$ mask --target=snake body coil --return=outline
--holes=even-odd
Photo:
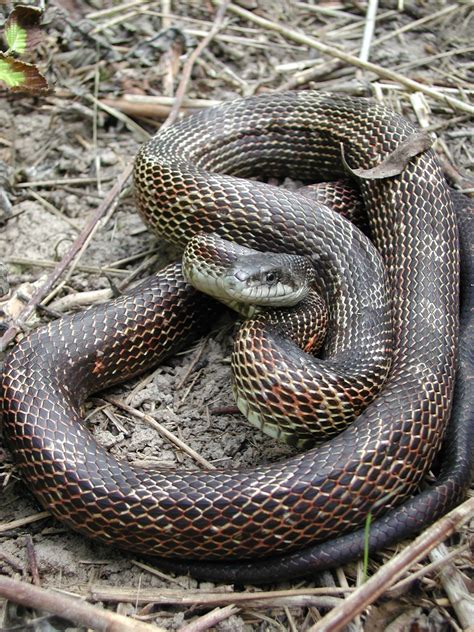
[[[66,524],[91,537],[150,555],[195,559],[253,558],[302,548],[361,526],[369,510],[379,515],[415,491],[439,449],[450,412],[454,383],[458,304],[458,257],[456,224],[452,200],[433,153],[429,150],[411,161],[399,176],[360,183],[376,246],[384,259],[393,302],[394,358],[382,393],[348,429],[330,442],[284,462],[248,470],[149,472],[114,459],[94,441],[79,421],[78,406],[87,393],[147,368],[150,349],[165,355],[192,333],[197,324],[209,318],[208,303],[183,283],[179,268],[173,265],[129,295],[114,302],[56,322],[22,340],[7,359],[3,387],[6,438],[21,471],[41,503]],[[372,168],[416,130],[410,123],[381,106],[364,100],[302,92],[266,96],[231,103],[199,114],[165,130],[143,146],[136,160],[135,179],[140,210],[159,233],[183,245],[197,231],[212,232],[254,248],[310,254],[321,269],[321,287],[331,308],[330,320],[337,324],[326,346],[330,371],[350,372],[355,359],[364,370],[361,388],[371,391],[371,377],[386,372],[385,352],[390,343],[390,319],[381,299],[379,286],[365,286],[365,270],[380,265],[348,223],[296,195],[235,177],[249,175],[253,169],[276,175],[286,172],[307,180],[343,174],[340,145],[351,168]],[[444,510],[462,494],[466,476],[441,503]],[[355,270],[348,258],[351,251],[362,266]]]

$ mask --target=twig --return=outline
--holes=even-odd
[[[423,564],[419,570],[412,573],[398,582],[387,591],[384,596],[394,598],[399,597],[408,591],[413,584],[427,575],[431,575],[441,567],[450,562],[463,553],[470,549],[469,543],[446,554],[443,558],[427,564]]]
[[[340,587],[328,587],[262,591],[255,591],[235,592],[226,586],[216,590],[191,589],[142,588],[138,595],[136,587],[124,588],[102,585],[91,585],[90,590],[90,596],[93,600],[115,603],[125,602],[130,603],[144,604],[152,602],[159,605],[175,605],[190,606],[199,605],[211,607],[233,604],[246,605],[254,607],[272,607],[288,605],[310,605],[322,607],[332,607],[342,602],[339,596],[351,592],[355,589]]]
[[[100,82],[100,76],[99,72],[100,64],[97,62],[95,66],[94,77],[93,113],[92,126],[92,144],[94,152],[94,159],[95,173],[97,180],[97,193],[102,196],[102,192],[101,175],[102,177],[101,162],[98,147],[97,139],[98,135],[98,98]]]
[[[125,115],[131,113],[119,108],[114,107],[115,101],[112,99],[100,99],[96,96],[86,94],[85,97],[94,104],[94,110],[98,107],[118,120],[122,121],[130,131],[136,134],[137,139],[141,142],[148,140],[149,136],[148,132],[145,130],[133,120]],[[131,112],[132,116],[135,112]]]
[[[108,98],[101,99],[101,103],[104,109],[108,108],[116,113],[121,112],[131,116],[159,120],[166,119],[170,114],[172,105],[161,103],[163,97],[157,97],[155,102],[136,100],[132,100],[126,97],[129,95],[124,95],[124,97],[116,99]],[[199,108],[194,107],[182,106],[180,110],[181,114],[187,114],[195,111]],[[210,101],[206,107],[219,103]]]
[[[70,185],[79,185],[93,184],[97,183],[97,177],[81,177],[79,178],[62,178],[47,180],[41,180],[29,181],[21,182],[15,185],[15,188],[26,188],[37,187],[41,188],[48,187],[56,187]]]
[[[405,572],[415,563],[426,556],[433,548],[450,535],[462,524],[474,515],[474,497],[457,507],[426,530],[402,551],[383,566],[364,584],[352,594],[346,598],[344,602],[330,612],[307,631],[310,632],[338,632],[354,618],[372,603],[392,585]]]
[[[122,13],[126,10],[135,7],[139,6],[140,4],[144,4],[147,0],[133,0],[122,4],[116,5],[110,8],[100,10],[89,13],[85,15],[85,18],[91,20],[106,17],[118,13]]]
[[[219,33],[215,37],[216,41],[222,44],[239,45],[246,46],[246,48],[254,48],[258,50],[268,50],[268,41],[263,42],[248,36],[236,36]],[[209,31],[200,29],[188,28],[184,28],[184,34],[194,37],[206,37],[209,35]],[[280,42],[272,42],[272,47],[276,49],[282,49],[286,51],[294,51],[298,50],[298,46],[292,45],[286,42]]]
[[[438,19],[444,17],[460,8],[458,4],[451,4],[434,13],[431,13],[417,20],[411,21],[407,24],[376,39],[372,42],[374,47],[384,42],[410,30],[416,29],[423,25]]]
[[[219,3],[219,7],[215,17],[213,25],[210,31],[194,50],[189,57],[183,67],[182,76],[176,93],[174,102],[170,112],[167,118],[162,125],[162,129],[167,127],[174,123],[178,117],[191,75],[194,64],[201,53],[212,40],[221,28],[226,10],[229,4],[230,0],[223,0],[223,2]]]
[[[431,64],[435,61],[441,59],[445,59],[449,57],[463,55],[474,52],[474,47],[469,46],[464,48],[458,48],[453,50],[447,51],[437,54],[424,57],[397,65],[395,67],[397,71],[411,69],[421,66]]]
[[[395,72],[368,61],[363,61],[355,56],[323,43],[311,37],[293,30],[281,24],[259,16],[236,5],[230,5],[229,10],[242,17],[267,29],[278,33],[295,42],[315,49],[323,53],[340,59],[347,63],[374,73],[378,76],[399,83],[412,90],[423,92],[435,100],[445,103],[456,109],[474,114],[474,107],[468,103],[427,86]],[[220,5],[222,0],[212,0],[214,4]]]
[[[189,587],[187,581],[183,582],[180,581],[174,577],[161,571],[155,567],[145,563],[138,560],[131,560],[131,563],[135,566],[141,569],[146,571],[150,574],[160,578],[168,583],[175,584],[181,588],[188,589]],[[135,606],[137,605],[135,597]]]
[[[161,26],[162,30],[169,29],[172,24],[171,15],[170,17],[171,9],[171,0],[161,0],[161,9],[162,15]]]
[[[361,19],[360,21],[351,23],[337,28],[332,29],[327,31],[327,38],[338,41],[348,38],[351,39],[351,35],[356,36],[356,32],[361,30],[362,25],[365,25],[365,20]],[[397,11],[389,10],[375,17],[376,24],[379,24],[397,14]]]
[[[369,0],[367,9],[365,26],[363,36],[359,58],[362,61],[368,61],[370,49],[374,32],[378,4],[378,0]]]
[[[206,336],[199,344],[198,348],[193,357],[184,375],[180,380],[176,387],[177,390],[180,390],[187,381],[189,377],[194,370],[196,366],[200,361],[206,347],[208,340]]]
[[[0,524],[0,533],[7,532],[44,519],[52,517],[50,512],[44,511],[24,518],[22,518],[6,523]]]
[[[23,564],[18,560],[14,557],[8,553],[4,551],[0,551],[0,562],[6,563],[12,567],[15,571],[22,573],[24,572]]]
[[[166,632],[161,628],[128,618],[81,601],[57,592],[46,590],[23,582],[0,576],[0,596],[23,606],[49,612],[75,623],[100,632]]]
[[[279,91],[290,90],[307,83],[311,81],[319,80],[328,75],[343,67],[344,63],[340,60],[330,60],[297,73],[289,79],[278,88]]]
[[[231,616],[238,613],[240,609],[231,604],[221,608],[216,608],[207,614],[200,617],[196,620],[180,628],[179,627],[179,632],[202,632],[210,628],[227,619]]]
[[[126,102],[141,105],[166,106],[168,109],[174,105],[177,97],[172,97],[160,95],[140,95],[125,93],[121,98]],[[191,110],[212,107],[221,103],[222,101],[215,99],[184,97],[180,106]]]
[[[31,535],[28,534],[25,539],[26,543],[26,549],[29,569],[31,574],[32,580],[34,585],[39,586],[41,585],[41,582],[39,574],[36,554],[33,542]]]
[[[441,94],[454,94],[460,91],[461,88],[457,88],[449,87],[441,85],[435,85],[435,90]],[[378,85],[383,89],[401,91],[405,88],[397,83],[387,83],[381,81]],[[474,89],[464,88],[463,86],[462,92],[467,95],[474,94]]]
[[[474,620],[474,602],[470,594],[462,575],[452,562],[441,567],[439,574],[444,589],[449,598],[451,604],[463,629],[469,628],[472,624]],[[443,544],[441,544],[431,551],[430,558],[434,563],[439,562],[444,562],[449,553],[448,548]]]
[[[291,613],[291,612],[287,606],[285,606],[284,609],[285,615],[287,619],[289,627],[289,631],[292,632],[298,632],[298,629]]]
[[[28,302],[15,323],[9,327],[0,340],[0,351],[4,351],[9,343],[11,342],[44,297],[50,292],[54,285],[81,250],[86,242],[98,227],[99,221],[112,205],[130,176],[132,171],[132,164],[129,164],[117,179],[114,185],[97,209],[93,216],[87,223],[72,245],[68,252],[56,266],[45,282],[34,294]]]
[[[235,405],[230,405],[228,406],[220,406],[212,408],[209,412],[211,416],[224,415],[233,415],[238,414],[240,413],[240,409]]]
[[[5,258],[5,262],[17,265],[31,267],[36,267],[53,268],[57,265],[57,261],[44,259],[38,259],[12,256]],[[102,267],[83,265],[81,264],[76,266],[76,270],[94,274],[102,274],[115,275],[121,277],[126,277],[129,275],[129,271],[124,269],[113,267]]]
[[[347,21],[355,21],[362,22],[363,18],[352,13],[335,9],[324,7],[317,6],[307,3],[301,2],[297,2],[296,5],[299,8],[303,9],[312,13],[316,13],[327,16],[343,19]]]
[[[200,455],[158,422],[150,415],[143,413],[121,401],[108,395],[107,397],[101,397],[106,401],[142,420],[154,428],[164,437],[204,467],[208,469],[215,469],[215,467]]]
[[[142,12],[149,6],[147,4],[139,10],[132,10],[126,13],[123,13],[110,19],[94,28],[91,32],[91,34],[98,34],[111,27],[116,26],[122,23],[126,22],[131,21],[136,17],[140,16]]]
[[[28,194],[35,199],[49,212],[57,217],[59,217],[61,221],[66,222],[74,231],[79,232],[79,229],[77,225],[74,220],[72,220],[63,213],[52,204],[40,195],[33,189]]]

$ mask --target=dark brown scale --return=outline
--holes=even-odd
[[[318,395],[317,372],[318,365],[306,354],[316,354],[320,349],[326,336],[328,315],[325,303],[317,292],[311,291],[308,297],[295,307],[267,310],[261,316],[243,322],[236,333],[232,357],[233,391],[239,408],[251,423],[273,437],[299,447],[307,447],[337,434],[355,417],[356,412],[346,410],[340,416],[334,406],[329,415],[326,407],[321,407],[321,399]]]
[[[317,203],[325,205],[340,214],[356,226],[366,234],[369,234],[369,228],[366,211],[359,191],[356,186],[347,180],[339,180],[332,182],[323,182],[301,187],[297,190],[298,194],[303,195]]]
[[[3,388],[6,438],[22,474],[43,505],[71,527],[94,538],[143,553],[190,559],[255,558],[302,548],[362,525],[369,510],[376,515],[394,506],[416,490],[440,446],[452,400],[457,329],[458,261],[456,224],[450,195],[432,151],[412,159],[399,177],[362,183],[361,188],[375,241],[387,267],[395,332],[394,360],[383,392],[349,428],[330,442],[284,462],[250,470],[148,472],[112,458],[77,421],[76,383],[81,394],[144,367],[150,329],[185,319],[190,333],[198,316],[190,301],[176,321],[174,314],[162,313],[161,322],[144,316],[140,294],[130,303],[115,303],[60,321],[22,340],[6,361]],[[326,355],[338,370],[349,370],[354,360],[369,368],[372,342],[378,347],[372,374],[384,375],[385,350],[390,344],[390,329],[379,288],[366,284],[368,271],[380,265],[349,223],[313,206],[300,196],[211,171],[215,170],[245,177],[256,169],[279,177],[285,172],[308,181],[316,175],[342,177],[340,143],[351,168],[371,168],[416,130],[410,123],[379,105],[363,100],[301,92],[265,96],[235,102],[197,115],[163,131],[141,149],[136,161],[135,178],[140,210],[159,233],[183,244],[195,231],[214,231],[257,248],[316,254],[321,266],[321,289],[331,306],[330,321],[336,325],[328,340]],[[439,499],[437,509],[446,508],[460,496],[465,480]],[[118,340],[117,328],[122,332],[124,347],[109,356]],[[370,369],[361,380],[365,389],[371,389]],[[170,327],[171,338],[180,339],[180,325]],[[173,292],[172,284],[163,279],[167,297]],[[352,271],[354,255],[362,266]],[[135,340],[138,320],[142,332]]]

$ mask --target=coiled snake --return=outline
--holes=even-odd
[[[460,498],[470,477],[472,418],[464,409],[451,429],[456,456],[436,487],[421,500],[407,500],[401,509],[391,509],[416,490],[440,447],[449,415],[454,385],[458,308],[458,259],[456,223],[451,196],[431,149],[412,159],[399,176],[360,182],[374,240],[384,259],[393,296],[394,358],[383,392],[348,429],[328,443],[286,461],[249,470],[150,472],[116,460],[98,445],[80,422],[79,405],[88,393],[137,373],[199,333],[213,306],[184,284],[178,265],[172,265],[119,300],[55,322],[23,339],[6,360],[3,382],[3,400],[6,438],[21,472],[40,502],[67,525],[93,538],[150,555],[209,561],[193,563],[195,575],[234,580],[265,581],[298,574],[342,561],[360,551],[360,535],[347,532],[361,526],[370,510],[375,515],[392,510],[374,525],[370,543],[379,546],[437,516]],[[367,353],[370,344],[361,327],[368,326],[386,337],[386,323],[378,324],[370,304],[376,289],[364,287],[364,266],[355,272],[348,260],[348,251],[370,266],[369,256],[348,223],[292,193],[240,179],[253,171],[311,179],[344,174],[340,145],[351,168],[372,168],[416,130],[410,123],[379,105],[366,100],[296,92],[241,100],[198,114],[164,130],[142,147],[135,162],[135,179],[139,208],[155,231],[180,244],[202,230],[262,249],[313,254],[336,328],[326,346],[340,366]],[[322,541],[340,534],[340,550]],[[244,562],[271,555],[271,560]],[[218,560],[243,559],[241,564]]]

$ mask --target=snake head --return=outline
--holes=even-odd
[[[314,270],[308,259],[302,256],[276,253],[260,252],[226,240],[214,234],[199,233],[189,241],[183,255],[183,272],[187,281],[199,290],[210,295],[245,315],[249,315],[248,305],[260,307],[287,307],[296,305],[307,296],[314,281]]]

